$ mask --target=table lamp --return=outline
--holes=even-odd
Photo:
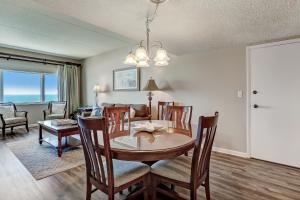
[[[152,79],[152,76],[148,81],[146,87],[145,85],[144,91],[149,91],[147,95],[148,96],[149,106],[150,116],[151,114],[151,103],[153,94],[152,91],[156,91],[159,90],[159,89],[154,79]]]
[[[97,85],[94,85],[93,90],[95,93],[95,106],[98,107],[99,107],[98,105],[97,96],[98,98],[98,93],[102,92],[101,91],[101,86],[99,84],[95,84]]]

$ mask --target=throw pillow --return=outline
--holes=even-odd
[[[52,110],[52,114],[63,114],[64,113],[65,105],[66,104],[58,103],[53,103],[52,105],[51,112]]]
[[[4,106],[0,106],[0,114],[2,114],[4,119],[9,118],[14,118],[15,116],[14,107],[9,105],[6,106],[2,105]]]
[[[135,111],[131,106],[130,108],[130,117],[131,119],[135,117]]]
[[[101,116],[102,115],[101,110],[101,108],[99,107],[93,107],[93,109],[91,113],[91,116]]]

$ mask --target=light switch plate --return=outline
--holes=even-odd
[[[238,90],[237,95],[238,98],[243,98],[243,91],[242,90]]]

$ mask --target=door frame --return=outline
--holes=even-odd
[[[246,47],[246,128],[247,148],[247,154],[249,158],[252,158],[251,151],[251,79],[251,67],[250,58],[251,50],[253,49],[264,48],[274,46],[286,45],[287,44],[300,43],[300,38],[296,38],[298,39],[292,39],[275,42],[268,43],[255,45]]]

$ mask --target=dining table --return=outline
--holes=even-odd
[[[150,165],[156,161],[173,158],[185,154],[194,147],[197,134],[197,126],[191,124],[178,121],[156,120],[146,120],[142,121],[135,121],[122,124],[111,124],[109,127],[110,144],[113,158],[118,160],[137,161],[146,163]],[[148,131],[140,130],[140,126],[150,126],[159,127],[154,131]],[[99,148],[104,150],[103,143],[103,138],[99,136]]]

